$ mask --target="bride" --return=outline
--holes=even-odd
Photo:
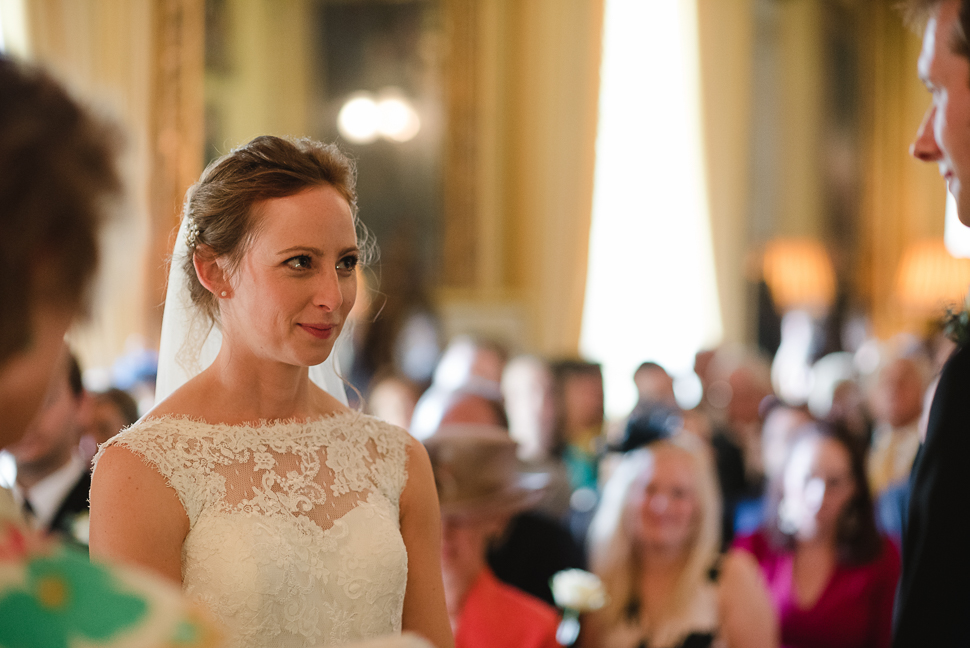
[[[96,461],[91,493],[90,549],[93,556],[137,563],[179,582],[187,594],[205,604],[229,631],[230,645],[300,647],[331,645],[408,630],[428,638],[436,648],[450,648],[453,643],[444,601],[439,560],[440,523],[434,483],[426,451],[403,430],[351,410],[311,380],[309,369],[326,361],[356,299],[356,268],[361,256],[356,230],[356,200],[353,165],[335,147],[312,141],[260,137],[211,164],[188,195],[179,241],[185,248],[180,280],[171,280],[165,326],[200,314],[208,329],[191,328],[180,354],[188,356],[188,375],[213,324],[222,337],[214,362],[164,399],[138,423],[103,446]],[[173,317],[172,287],[188,289],[192,312]],[[174,352],[163,343],[161,374]]]

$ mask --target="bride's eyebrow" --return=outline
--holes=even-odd
[[[326,252],[318,248],[303,246],[296,246],[282,250],[278,254],[283,255],[290,254],[297,252],[309,253],[318,256],[324,256]],[[360,253],[359,247],[355,246],[350,246],[339,251],[337,256],[344,256],[348,254]]]

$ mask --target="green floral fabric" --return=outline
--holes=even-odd
[[[121,591],[109,572],[93,565],[82,555],[63,548],[50,557],[30,557],[25,565],[27,578],[23,588],[12,588],[0,596],[0,617],[14,621],[0,626],[0,645],[68,647],[74,637],[90,641],[107,641],[129,630],[145,617],[149,602],[142,597]]]
[[[115,648],[203,648],[220,646],[221,635],[193,608],[184,602],[178,589],[147,575],[91,563],[85,554],[73,548],[39,536],[22,524],[9,493],[0,489],[0,648],[74,648],[100,646]]]

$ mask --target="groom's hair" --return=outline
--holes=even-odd
[[[951,51],[963,57],[970,58],[970,41],[968,37],[970,33],[970,0],[960,0],[960,5],[958,13],[958,19],[954,24],[949,44]],[[928,20],[945,0],[905,0],[901,5],[906,20],[914,29],[922,30]]]
[[[206,245],[216,257],[226,257],[230,271],[235,269],[260,225],[253,208],[261,201],[291,196],[311,187],[332,186],[348,202],[356,225],[357,217],[356,171],[353,162],[333,144],[325,144],[308,138],[290,139],[271,136],[260,136],[209,164],[199,180],[188,192],[183,217],[189,220],[188,254],[182,264],[193,302],[214,321],[219,321],[217,299],[200,283],[192,259],[198,245]]]
[[[0,315],[0,363],[29,346],[33,326],[31,319],[37,304],[50,303],[75,311],[87,306],[87,293],[98,262],[98,236],[105,217],[108,200],[120,191],[121,184],[114,164],[121,137],[112,127],[93,117],[47,74],[0,55]]]

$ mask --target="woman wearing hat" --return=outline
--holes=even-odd
[[[501,536],[511,516],[536,504],[542,495],[542,484],[535,483],[535,476],[520,472],[516,456],[516,445],[502,428],[485,425],[451,425],[441,427],[424,442],[430,456],[441,506],[442,520],[442,568],[448,612],[454,632],[456,648],[552,648],[558,646],[555,637],[559,619],[556,610],[544,602],[498,580],[487,566],[486,554],[491,542]]]

